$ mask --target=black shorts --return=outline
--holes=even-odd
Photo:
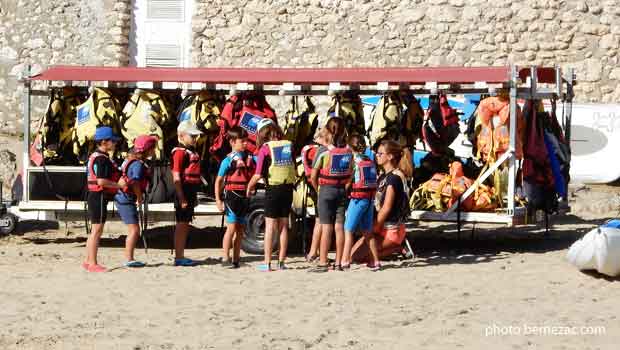
[[[347,204],[347,193],[345,187],[339,186],[324,185],[319,188],[317,211],[319,218],[321,224],[327,224],[344,223]]]
[[[110,199],[102,192],[88,192],[87,197],[87,203],[89,219],[92,224],[102,224],[106,222],[107,218],[107,205]]]
[[[290,213],[293,197],[293,184],[282,184],[284,185],[268,186],[267,185],[265,197],[265,217],[272,218],[288,218]]]
[[[227,207],[234,213],[235,217],[244,217],[248,215],[249,209],[249,199],[245,195],[245,193],[241,193],[233,191],[225,191],[224,201]]]
[[[175,214],[176,222],[183,222],[187,223],[192,222],[194,215],[194,209],[197,204],[197,192],[189,190],[184,190],[184,194],[188,202],[188,206],[186,208],[182,208],[179,201],[177,196],[175,194],[174,202]]]

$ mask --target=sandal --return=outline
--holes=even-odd
[[[81,266],[84,270],[88,271],[89,265],[87,262],[83,262],[81,265]]]
[[[382,265],[379,263],[374,264],[368,263],[367,266],[370,270],[374,272],[379,271],[382,269]]]
[[[321,273],[328,272],[329,268],[329,266],[327,265],[317,265],[308,270],[308,272],[319,273]]]
[[[240,268],[240,262],[236,261],[237,262],[232,262],[232,267],[230,268],[235,269],[236,269]]]
[[[278,264],[278,270],[286,270],[288,269],[285,264],[284,261],[279,261]]]
[[[312,258],[309,254],[305,256],[305,258],[306,262],[311,263],[315,262],[318,258],[318,256],[312,256]]]
[[[270,264],[263,264],[265,263],[258,265],[257,269],[261,272],[268,272],[272,271],[271,268]]]
[[[178,266],[187,267],[195,266],[197,263],[197,262],[191,259],[187,258],[182,258],[178,259],[174,259],[174,266]]]
[[[349,263],[345,263],[347,264],[342,264],[341,266],[342,270],[350,270],[351,266],[351,264]]]
[[[147,265],[144,263],[139,261],[133,260],[132,260],[124,263],[124,266],[130,268],[139,268],[144,267]]]

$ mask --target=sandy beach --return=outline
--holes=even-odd
[[[136,256],[148,262],[149,267],[133,270],[120,268],[124,238],[122,225],[107,226],[100,252],[101,262],[113,270],[103,274],[87,274],[79,266],[84,254],[85,234],[78,224],[70,225],[68,236],[64,227],[48,223],[22,223],[20,233],[0,239],[0,349],[412,349],[416,348],[447,349],[613,349],[620,343],[620,308],[618,304],[620,280],[579,272],[565,261],[566,251],[572,242],[612,214],[597,206],[596,213],[577,206],[582,212],[553,220],[552,232],[545,238],[540,227],[498,228],[477,225],[472,240],[471,225],[466,225],[459,241],[453,225],[423,225],[412,228],[409,234],[416,253],[415,259],[386,261],[384,270],[374,273],[358,265],[348,272],[308,273],[309,265],[298,255],[290,258],[290,270],[264,273],[255,270],[261,257],[244,255],[240,270],[225,269],[218,264],[221,235],[216,219],[201,219],[197,226],[209,228],[192,232],[187,256],[204,261],[200,266],[189,268],[172,267],[168,236],[153,234],[148,255],[140,248]],[[576,194],[576,200],[598,202],[607,191],[587,189]],[[154,231],[168,232],[169,226]]]

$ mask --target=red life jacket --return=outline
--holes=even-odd
[[[456,124],[458,124],[459,120],[458,116],[455,109],[454,109],[449,105],[447,96],[444,94],[439,94],[439,105],[442,117],[444,127]]]
[[[130,160],[126,160],[121,166],[121,176],[128,185],[124,187],[121,190],[126,193],[133,193],[131,186],[137,182],[142,192],[146,191],[148,187],[150,178],[150,170],[142,160],[136,159],[132,159]],[[144,166],[145,171],[141,180],[137,181],[130,178],[127,174],[127,172],[131,164],[136,161],[140,162]]]
[[[225,177],[225,191],[246,191],[249,182],[255,171],[255,164],[252,156],[246,152],[243,157],[239,157],[239,155],[228,155],[232,158],[229,170]]]
[[[218,123],[220,127],[220,132],[209,149],[210,153],[218,159],[222,159],[230,150],[226,137],[228,130],[232,127],[239,126],[248,132],[248,139],[247,150],[251,153],[255,153],[257,149],[256,144],[258,123],[265,118],[272,119],[277,126],[277,120],[275,112],[265,99],[265,96],[251,93],[234,95],[229,98],[224,106]]]
[[[315,157],[316,159],[316,154],[320,146],[317,144],[310,144],[303,147],[301,151],[302,163],[304,170],[304,174],[306,178],[310,178],[313,165]]]
[[[118,189],[117,187],[107,187],[101,186],[97,184],[97,177],[94,171],[94,163],[95,159],[101,157],[105,157],[110,164],[112,171],[112,175],[107,179],[113,182],[117,182],[120,178],[121,174],[116,165],[112,161],[107,154],[99,151],[94,151],[90,156],[88,160],[87,167],[88,172],[87,177],[87,187],[88,191],[93,192],[102,192],[102,191],[106,194],[114,196],[117,193]]]
[[[377,174],[374,162],[364,155],[355,159],[355,162],[357,174],[357,181],[353,181],[350,197],[356,199],[369,199],[374,198],[377,187]]]
[[[327,153],[327,164],[320,169],[319,176],[319,185],[342,185],[346,184],[352,174],[351,164],[353,156],[352,151],[347,147],[339,147],[329,146]]]
[[[195,152],[183,147],[175,147],[172,151],[172,157],[177,152],[184,152],[188,158],[187,166],[182,169],[181,179],[184,184],[190,184],[194,185],[201,184],[201,175],[200,156]]]

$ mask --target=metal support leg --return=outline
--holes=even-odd
[[[518,75],[516,66],[511,66],[510,91],[510,106],[509,149],[515,152],[513,152],[508,160],[508,173],[507,204],[507,211],[508,215],[514,215],[515,203],[516,161],[516,141],[517,118],[517,83]],[[533,74],[532,81],[536,80],[535,79]]]
[[[23,193],[22,201],[29,201],[29,177],[28,170],[30,163],[30,156],[29,152],[30,148],[30,141],[31,137],[30,135],[31,113],[31,93],[30,72],[31,68],[28,64],[22,76],[24,85],[23,100],[23,117],[24,129],[22,169]]]

